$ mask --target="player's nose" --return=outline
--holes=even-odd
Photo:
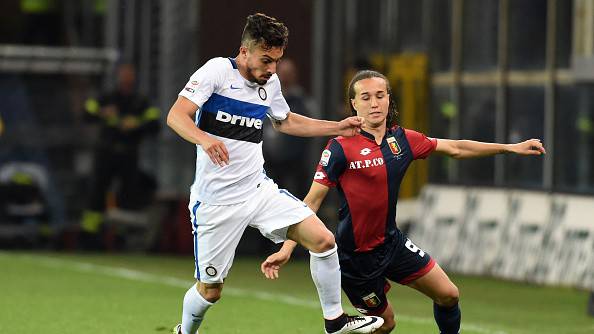
[[[271,62],[273,63],[270,63],[268,68],[267,71],[269,75],[271,75],[275,73],[276,73],[277,67],[277,63],[275,62]]]

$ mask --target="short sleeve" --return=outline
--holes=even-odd
[[[341,145],[335,139],[331,139],[322,153],[316,172],[314,176],[314,181],[329,187],[334,187],[338,182],[339,178],[344,172],[346,165],[346,158]]]
[[[412,130],[404,129],[407,140],[411,149],[413,155],[413,159],[424,159],[430,155],[435,149],[438,141],[434,138],[428,138],[425,134]]]
[[[207,101],[218,86],[223,76],[224,66],[228,64],[224,63],[223,64],[224,58],[215,58],[210,60],[197,70],[191,77],[183,89],[179,94],[179,96],[184,96],[201,108],[203,104]]]
[[[290,110],[290,108],[287,103],[282,93],[280,81],[275,73],[273,78],[271,78],[271,82],[272,98],[270,107],[268,111],[268,116],[274,120],[285,120]]]

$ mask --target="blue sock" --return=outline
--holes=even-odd
[[[459,334],[461,321],[461,312],[458,303],[455,305],[450,307],[444,306],[440,306],[434,302],[434,317],[437,324],[439,328],[441,334]]]

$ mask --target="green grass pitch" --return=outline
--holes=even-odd
[[[183,295],[192,282],[193,257],[170,257],[147,255],[91,255],[51,253],[0,252],[0,333],[20,333],[66,334],[71,333],[147,334],[168,333],[179,320]],[[237,259],[225,286],[222,300],[208,312],[200,334],[271,333],[323,333],[321,313],[306,261],[295,261],[288,264],[277,281],[266,281],[259,272],[259,259]],[[569,288],[551,288],[484,278],[452,275],[452,279],[460,287],[463,318],[462,334],[594,333],[594,318],[586,316],[587,292]],[[397,327],[395,333],[438,333],[432,317],[432,305],[430,300],[411,289],[394,284],[389,296],[397,313]],[[347,311],[354,312],[345,296],[343,302]]]

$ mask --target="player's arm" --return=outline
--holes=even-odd
[[[274,279],[278,278],[280,267],[284,264],[289,261],[291,255],[297,244],[295,241],[288,239],[283,244],[283,245],[279,251],[269,256],[261,265],[261,272],[269,279]],[[329,187],[313,181],[311,187],[303,202],[307,204],[312,211],[317,212],[329,190]]]
[[[298,114],[289,112],[284,120],[278,120],[272,119],[273,126],[276,130],[286,134],[302,137],[331,136],[353,136],[360,132],[363,121],[361,117],[355,116],[346,118],[339,122],[315,119]]]
[[[539,139],[531,139],[519,143],[511,144],[488,143],[469,140],[459,140],[437,139],[436,152],[458,159],[462,159],[489,156],[505,153],[512,153],[520,155],[539,155],[544,154],[547,152]]]
[[[187,98],[180,95],[169,111],[167,118],[167,124],[178,134],[187,141],[201,146],[204,151],[208,154],[212,162],[221,166],[229,163],[229,155],[224,143],[210,136],[206,133],[198,128],[194,122],[193,116],[198,109],[198,106]]]

